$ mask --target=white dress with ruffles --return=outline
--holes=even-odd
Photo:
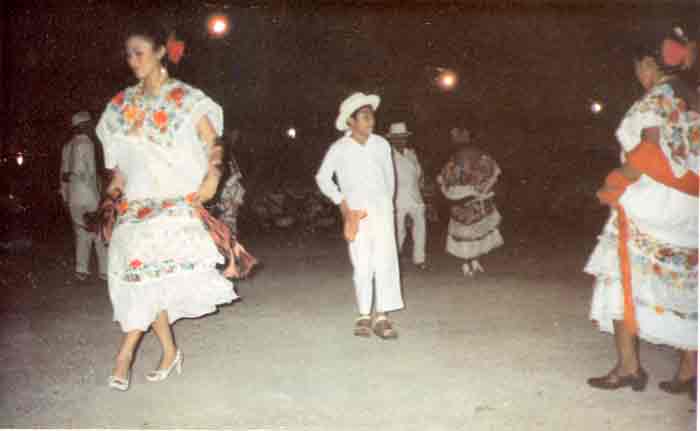
[[[109,246],[109,262],[108,283],[115,321],[119,322],[123,331],[147,330],[160,311],[167,310],[170,323],[182,318],[194,318],[216,311],[216,306],[238,299],[232,284],[215,268],[223,259],[205,227],[190,205],[193,193],[197,191],[208,170],[208,148],[199,138],[195,125],[206,115],[218,135],[222,134],[223,118],[222,109],[201,91],[172,78],[162,85],[159,96],[145,95],[140,85],[128,88],[114,97],[105,110],[97,126],[97,134],[103,144],[106,168],[119,170],[126,180],[124,196]]]
[[[632,293],[640,339],[657,344],[663,344],[686,350],[696,350],[698,345],[697,330],[698,309],[697,296],[698,270],[698,198],[666,186],[643,174],[639,179],[628,187],[619,201],[627,216],[629,239],[626,245],[629,252]],[[632,150],[639,144],[642,129],[659,126],[661,132],[660,146],[666,155],[669,148],[685,145],[691,154],[700,150],[700,119],[695,113],[679,111],[679,99],[675,98],[670,86],[663,85],[653,89],[629,110],[617,131],[617,138],[626,153]],[[614,333],[613,320],[624,320],[624,299],[618,251],[618,214],[613,211],[584,270],[595,277],[590,316],[604,332]],[[696,156],[685,157],[686,168],[697,173]],[[679,159],[668,159],[677,176],[683,172]],[[677,112],[678,122],[667,123],[670,113]]]

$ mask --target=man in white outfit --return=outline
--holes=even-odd
[[[88,278],[90,257],[93,244],[96,250],[100,275],[101,279],[106,280],[107,269],[106,246],[96,233],[88,231],[84,218],[85,214],[96,210],[99,204],[100,197],[95,159],[95,146],[87,134],[91,123],[91,118],[89,113],[82,111],[72,116],[72,125],[74,129],[74,136],[63,148],[60,181],[60,193],[64,203],[70,212],[76,240],[76,258],[75,275],[78,280],[83,281]]]
[[[393,123],[390,127],[386,137],[391,143],[394,149],[393,156],[397,180],[395,203],[396,207],[396,214],[398,249],[402,249],[406,236],[406,218],[410,216],[412,223],[413,255],[413,263],[420,269],[426,270],[426,234],[425,205],[421,193],[421,184],[423,180],[423,172],[415,151],[407,147],[408,139],[411,134],[408,130],[405,123]]]
[[[349,252],[353,268],[353,278],[360,317],[356,321],[354,335],[368,337],[372,331],[378,336],[385,339],[397,337],[397,333],[388,319],[387,312],[400,309],[404,306],[401,292],[395,232],[393,197],[395,188],[395,176],[390,145],[385,139],[372,133],[375,124],[374,113],[380,102],[379,96],[355,93],[342,102],[335,127],[346,134],[332,144],[327,152],[316,176],[317,183],[322,193],[340,207],[345,221],[344,235],[349,244]],[[374,306],[376,314],[374,320],[370,317],[374,296]],[[337,179],[338,185],[333,181],[334,174]]]

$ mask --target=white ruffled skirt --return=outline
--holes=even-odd
[[[630,237],[628,244],[631,270],[633,299],[640,338],[655,344],[663,344],[686,350],[697,350],[698,311],[697,304],[697,249],[678,247],[658,241],[642,233],[630,221],[629,225]],[[614,213],[606,225],[584,270],[595,277],[594,288],[589,318],[596,321],[602,332],[614,333],[613,320],[624,320],[624,298],[619,266],[617,221]]]
[[[501,221],[501,216],[496,208],[491,213],[476,223],[469,225],[463,224],[453,218],[450,219],[446,244],[446,251],[451,254],[459,258],[466,259],[472,259],[483,255],[503,245],[504,241],[498,228]]]
[[[234,290],[234,285],[215,268],[218,263],[223,263],[223,259],[200,219],[196,217],[192,209],[183,199],[157,200],[131,201],[127,212],[120,217],[109,245],[109,265],[108,280],[109,292],[114,312],[114,320],[118,322],[124,332],[135,330],[146,331],[161,311],[167,311],[170,323],[182,318],[194,318],[215,312],[219,304],[229,303],[238,298]]]

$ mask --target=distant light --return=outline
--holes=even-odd
[[[214,36],[219,37],[224,36],[229,30],[229,22],[228,18],[224,15],[214,15],[209,18],[208,23],[208,29],[210,34]]]
[[[445,90],[449,90],[453,89],[456,85],[458,80],[458,76],[453,70],[440,68],[439,67],[440,73],[437,78],[437,82],[438,86]]]
[[[286,133],[289,138],[292,139],[296,139],[297,135],[297,130],[294,128],[292,127],[288,129]]]
[[[601,102],[595,101],[591,103],[590,109],[593,114],[596,115],[602,112],[604,108],[604,106]]]
[[[22,166],[24,162],[24,158],[22,154],[20,152],[16,157],[16,161],[19,166]]]
[[[452,75],[446,75],[442,77],[442,81],[443,86],[448,87],[452,87],[455,83],[455,77]]]

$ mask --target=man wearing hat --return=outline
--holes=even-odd
[[[421,193],[420,186],[422,179],[422,169],[414,150],[407,147],[409,137],[412,133],[408,131],[405,123],[392,123],[386,137],[393,146],[393,156],[397,181],[397,187],[395,201],[398,244],[398,249],[401,250],[406,236],[406,217],[410,217],[412,222],[413,256],[413,263],[420,269],[426,269],[425,256],[426,236],[425,207]]]
[[[90,129],[91,119],[89,112],[82,111],[72,116],[72,125],[74,129],[74,137],[63,147],[62,156],[60,194],[71,215],[76,241],[76,259],[75,276],[80,281],[86,280],[89,275],[89,266],[91,251],[94,243],[98,259],[100,278],[106,280],[107,269],[106,246],[96,233],[89,231],[84,219],[84,215],[97,209],[100,198],[95,159],[95,149],[94,144],[88,135]]]
[[[385,339],[397,337],[397,333],[388,319],[387,312],[403,308],[395,234],[394,207],[395,176],[390,145],[385,139],[373,133],[375,121],[374,114],[380,102],[379,96],[355,93],[342,102],[336,122],[336,128],[346,134],[330,146],[316,176],[316,180],[321,192],[339,206],[344,219],[344,234],[349,246],[349,252],[353,268],[353,279],[360,316],[355,323],[354,333],[358,336],[369,337],[372,331],[378,336]],[[371,318],[374,293],[375,318]],[[338,185],[332,179],[335,174]]]

